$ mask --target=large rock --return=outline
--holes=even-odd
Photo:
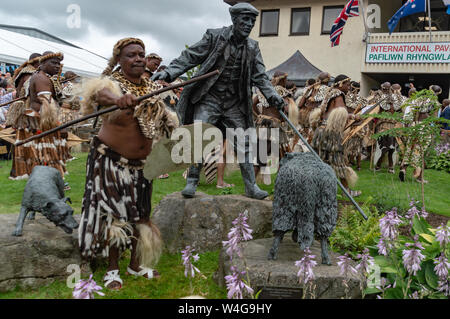
[[[267,200],[257,200],[238,195],[229,195],[211,196],[197,191],[195,198],[187,199],[178,192],[166,196],[160,202],[153,213],[152,220],[160,230],[167,249],[170,253],[178,253],[188,245],[195,248],[198,253],[222,248],[222,241],[227,239],[227,234],[232,226],[232,222],[239,214],[247,210],[249,218],[248,222],[254,238],[263,238],[272,236],[271,230],[272,202]]]
[[[24,288],[28,288],[35,289],[52,282],[56,279],[65,279],[71,274],[67,272],[67,266],[71,264],[79,265],[83,273],[90,272],[89,265],[82,261],[79,252],[77,240],[77,229],[71,234],[66,234],[62,229],[58,228],[37,212],[35,221],[26,220],[24,225],[23,234],[20,238],[11,235],[14,229],[19,214],[0,214],[0,291],[5,292],[13,289],[17,286]],[[79,221],[80,216],[78,215],[74,218]]]
[[[301,259],[303,255],[299,248],[298,244],[293,242],[290,237],[290,233],[288,233],[279,247],[278,256],[278,260],[268,260],[267,256],[272,244],[272,238],[254,240],[240,244],[243,252],[243,258],[235,258],[230,262],[229,258],[222,249],[219,260],[219,269],[214,276],[219,285],[225,287],[224,277],[231,273],[230,268],[232,265],[237,267],[241,271],[246,270],[245,263],[247,266],[251,286],[256,293],[261,290],[260,299],[270,298],[271,299],[302,298],[303,294],[302,286],[297,279],[298,267],[295,266],[295,262]],[[314,298],[320,299],[361,298],[360,281],[356,275],[352,274],[348,279],[348,291],[344,286],[344,277],[340,275],[340,271],[337,265],[337,254],[330,251],[330,255],[332,263],[331,266],[321,264],[321,254],[320,243],[315,241],[310,249],[318,264],[314,269],[315,279],[314,283],[315,287],[314,294]]]

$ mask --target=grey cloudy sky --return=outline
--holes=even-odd
[[[228,12],[229,6],[221,0],[129,0],[125,1],[111,0],[16,0],[14,1],[2,1],[0,7],[0,23],[5,24],[32,27],[37,28],[51,34],[108,58],[111,56],[112,48],[116,41],[121,38],[131,36],[140,38],[145,41],[147,53],[156,52],[164,58],[163,64],[169,63],[171,59],[177,57],[186,44],[192,44],[200,40],[207,28],[214,28],[232,24]],[[79,28],[69,28],[67,22],[73,21],[73,11],[66,12],[71,4],[77,5],[80,9],[81,24]]]

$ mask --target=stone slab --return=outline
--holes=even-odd
[[[197,252],[216,250],[222,248],[222,241],[227,239],[227,234],[232,226],[232,222],[239,214],[247,210],[249,218],[248,222],[254,238],[272,237],[271,223],[272,213],[272,202],[268,200],[257,200],[239,195],[226,195],[214,196],[198,192],[194,198],[186,199],[178,192],[165,196],[154,210],[152,220],[160,229],[166,249],[171,253],[178,253],[188,245],[194,247]]]
[[[253,240],[242,244],[243,254],[244,258],[234,258],[231,263],[223,249],[220,255],[219,262],[219,269],[216,274],[215,278],[219,285],[225,286],[224,277],[230,274],[230,267],[234,264],[240,271],[245,270],[244,259],[247,264],[251,287],[256,291],[262,290],[259,298],[282,299],[294,298],[297,299],[303,297],[303,287],[298,282],[297,274],[299,269],[295,266],[295,262],[301,259],[303,255],[297,244],[290,239],[290,233],[287,233],[279,247],[278,256],[278,260],[268,260],[267,256],[272,244],[271,238]],[[321,264],[321,254],[320,243],[315,241],[311,248],[312,254],[316,256],[316,260],[319,264],[314,268],[315,280],[315,298],[322,299],[338,299],[346,297],[345,288],[343,284],[345,278],[340,275],[340,271],[337,265],[337,253],[330,252],[332,264],[331,266]],[[353,299],[362,297],[359,287],[360,281],[356,275],[352,275],[348,280],[348,288],[347,296]]]
[[[26,220],[24,225],[23,234],[20,238],[11,235],[14,229],[19,214],[0,214],[0,292],[11,291],[17,286],[24,288],[36,289],[42,286],[50,283],[57,279],[65,279],[70,275],[67,271],[67,266],[71,264],[75,264],[79,265],[83,273],[91,273],[89,265],[81,260],[78,247],[78,234],[76,229],[72,234],[66,234],[62,229],[58,228],[37,212],[35,221]],[[76,214],[75,219],[79,222],[80,216]]]

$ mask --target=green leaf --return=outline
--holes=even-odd
[[[384,256],[375,256],[374,259],[375,263],[381,267],[386,267],[391,265],[392,264],[391,261]]]
[[[436,241],[431,244],[432,245],[427,245],[424,250],[423,252],[425,256],[432,259],[439,255],[441,252],[441,248],[438,242]]]
[[[434,271],[434,265],[432,261],[431,260],[424,263],[425,273],[425,278],[427,283],[431,288],[436,289],[438,288],[438,278],[435,272]]]
[[[364,290],[365,294],[371,294],[380,293],[380,290],[374,287],[370,288],[367,288]]]
[[[391,266],[382,266],[384,267],[380,267],[380,272],[383,273],[395,273],[393,274],[397,273],[397,271],[395,267]]]
[[[434,238],[432,235],[428,234],[425,234],[423,233],[418,235],[427,241],[427,242],[431,244],[432,242],[433,244]]]
[[[420,284],[424,284],[426,283],[425,274],[425,269],[422,268],[422,269],[418,271],[416,277],[418,281]]]
[[[385,299],[403,299],[403,293],[401,289],[402,288],[397,287],[395,288],[391,288],[387,290],[386,289],[385,295]]]
[[[389,259],[384,256],[375,256],[374,258],[375,262],[380,268],[381,273],[389,273],[396,274],[397,272],[396,268],[395,267]]]
[[[418,218],[417,216],[414,216],[413,221],[413,230],[414,234],[432,234],[430,230],[431,226],[422,218]]]

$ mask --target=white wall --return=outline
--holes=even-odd
[[[302,0],[258,0],[251,3],[260,10],[276,9],[280,9],[280,16],[278,36],[259,37],[260,25],[260,15],[258,18],[255,27],[252,32],[251,37],[259,42],[266,68],[270,69],[277,66],[286,60],[298,50],[315,66],[323,71],[328,71],[334,76],[341,74],[345,74],[351,77],[353,80],[360,81],[361,77],[361,57],[365,51],[365,44],[362,42],[364,33],[364,24],[361,16],[349,18],[343,32],[341,40],[340,46],[331,48],[331,43],[329,35],[321,35],[323,7],[326,6],[342,5],[348,1],[336,0],[320,0],[322,1]],[[291,8],[301,8],[303,7],[311,7],[311,13],[310,36],[290,36]]]

